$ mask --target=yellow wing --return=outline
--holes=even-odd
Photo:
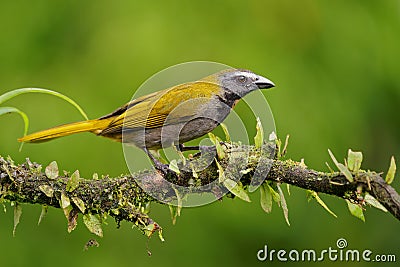
[[[104,119],[111,120],[110,124],[99,134],[104,135],[109,135],[115,133],[121,133],[122,129],[149,128],[156,128],[165,125],[178,123],[186,120],[198,114],[199,108],[203,107],[212,97],[220,93],[220,88],[217,84],[203,81],[196,81],[198,82],[187,83],[179,85],[141,97],[130,102],[124,106],[110,114],[99,119]]]

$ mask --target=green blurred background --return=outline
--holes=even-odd
[[[345,157],[348,148],[364,151],[363,168],[386,172],[391,154],[400,159],[400,128],[398,115],[400,100],[400,4],[398,0],[346,1],[310,0],[288,1],[122,1],[0,1],[0,93],[23,87],[41,87],[56,90],[73,98],[94,118],[106,114],[129,100],[136,89],[150,76],[168,66],[187,61],[200,60],[216,61],[236,67],[247,68],[270,78],[277,84],[276,88],[265,93],[274,114],[279,137],[291,134],[288,156],[296,160],[303,158],[308,166],[320,170],[327,170],[324,162],[329,161],[328,147],[340,158]],[[375,253],[396,254],[400,258],[399,222],[392,216],[371,208],[367,208],[365,223],[350,215],[343,200],[328,196],[321,196],[339,217],[333,218],[315,202],[307,203],[305,191],[292,188],[292,195],[287,197],[291,227],[286,225],[281,211],[275,206],[272,214],[266,214],[260,209],[258,192],[251,195],[252,203],[228,199],[202,207],[184,209],[176,225],[172,225],[167,207],[153,204],[151,214],[164,228],[165,243],[161,243],[156,237],[151,239],[149,245],[153,254],[150,258],[146,252],[147,239],[127,223],[122,223],[120,230],[112,220],[104,228],[104,238],[99,239],[100,246],[83,253],[82,248],[91,236],[80,220],[76,230],[69,235],[66,230],[66,221],[61,211],[50,208],[46,218],[38,228],[39,206],[23,205],[23,213],[16,237],[12,237],[13,213],[9,204],[7,214],[0,213],[0,266],[135,266],[149,264],[156,266],[203,266],[272,264],[257,262],[256,252],[266,244],[272,249],[324,249],[334,245],[339,237],[347,238],[349,248],[370,249]],[[19,163],[27,157],[44,164],[56,159],[61,169],[72,171],[80,169],[82,176],[90,177],[93,172],[114,175],[127,172],[121,145],[89,134],[82,134],[38,145],[26,145],[19,153],[16,138],[22,135],[23,123],[17,115],[0,116],[1,156],[10,155]],[[30,116],[31,132],[63,123],[80,120],[81,116],[72,106],[51,96],[30,94],[6,103],[24,110]],[[398,176],[393,185],[400,190]],[[374,265],[359,262],[359,266]]]

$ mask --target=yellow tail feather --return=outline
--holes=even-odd
[[[58,126],[48,129],[31,134],[18,139],[19,142],[33,142],[31,143],[48,141],[52,139],[69,135],[82,132],[89,132],[98,133],[106,127],[110,122],[106,120],[88,120],[86,121],[82,121]]]

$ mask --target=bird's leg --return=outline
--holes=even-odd
[[[176,145],[176,148],[180,151],[182,152],[187,151],[200,150],[200,146],[186,146],[183,144],[180,144]]]
[[[191,151],[195,150],[202,151],[206,151],[215,150],[215,146],[186,146],[183,144],[180,144],[176,145],[176,147],[178,150],[182,152],[187,151]]]
[[[153,162],[154,166],[156,169],[161,171],[165,174],[171,172],[168,165],[161,162],[146,148],[143,149],[148,156],[151,160]]]

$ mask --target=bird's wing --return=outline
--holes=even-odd
[[[101,134],[120,133],[122,129],[149,128],[155,128],[170,124],[173,124],[185,121],[198,114],[200,108],[204,106],[213,96],[219,94],[221,89],[217,84],[201,81],[188,83],[175,86],[171,88],[144,96],[134,100],[128,103],[119,109],[110,114],[103,117],[100,119],[109,119],[110,123],[107,128],[103,130]]]

